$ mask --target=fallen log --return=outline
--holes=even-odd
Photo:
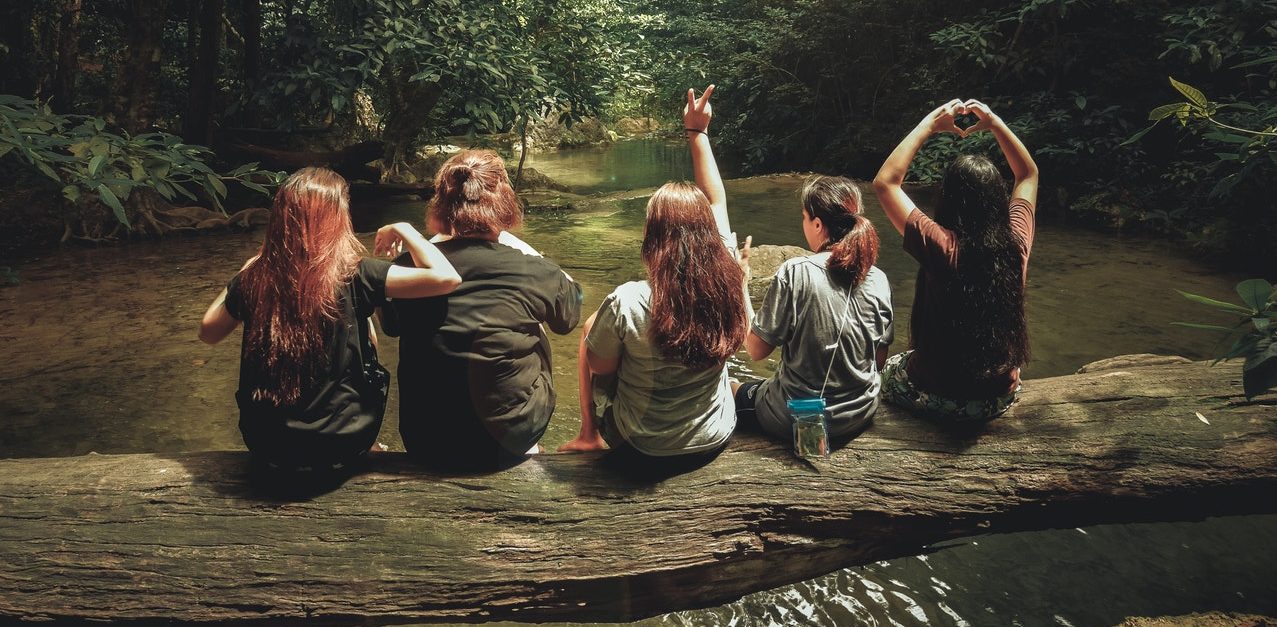
[[[369,471],[330,491],[287,499],[265,493],[251,481],[243,452],[113,455],[0,461],[0,618],[29,620],[224,621],[386,624],[423,621],[546,620],[620,620],[715,604],[842,567],[921,552],[940,540],[983,533],[1070,527],[1107,522],[1194,520],[1216,515],[1273,512],[1277,502],[1277,394],[1244,402],[1237,367],[1187,363],[1142,365],[1127,359],[1110,369],[1027,382],[1021,402],[980,432],[952,433],[884,407],[872,428],[828,459],[805,464],[780,445],[744,435],[707,468],[660,480],[637,480],[616,474],[590,455],[541,455],[507,471],[485,475],[438,475],[424,471],[399,454],[377,455]]]

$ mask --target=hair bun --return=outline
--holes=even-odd
[[[462,196],[468,201],[474,202],[480,199],[483,188],[481,181],[476,177],[469,177],[462,186]]]

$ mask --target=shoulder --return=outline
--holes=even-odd
[[[645,303],[650,300],[651,294],[651,288],[647,281],[632,281],[623,284],[614,289],[609,298],[615,299],[618,303],[627,304],[636,304]]]
[[[869,294],[890,298],[891,290],[888,278],[882,270],[875,266],[871,266],[862,285],[862,290]]]

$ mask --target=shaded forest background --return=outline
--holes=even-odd
[[[1158,233],[1255,274],[1274,275],[1276,154],[1269,149],[1277,131],[1277,0],[1172,1],[1168,0],[843,0],[724,0],[689,3],[670,0],[500,0],[495,2],[384,0],[47,0],[0,7],[0,184],[4,246],[72,238],[95,241],[170,230],[173,205],[197,204],[217,213],[261,205],[291,155],[320,155],[370,184],[416,184],[429,177],[421,147],[464,134],[507,150],[548,124],[610,124],[624,117],[674,121],[686,87],[717,83],[715,137],[721,151],[733,153],[748,173],[811,170],[869,178],[896,142],[926,111],[952,97],[980,97],[1008,120],[1034,152],[1044,175],[1046,211],[1109,228]],[[931,181],[958,151],[993,151],[990,138],[935,138],[917,161],[912,176]]]

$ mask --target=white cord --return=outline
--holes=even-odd
[[[850,297],[852,289],[856,286],[853,285],[848,287],[843,318],[840,322],[833,344],[826,346],[826,348],[832,348],[833,352],[826,373],[819,396],[823,400],[825,392],[833,366],[838,354],[838,349],[841,344],[841,334],[847,320],[851,307]]]

